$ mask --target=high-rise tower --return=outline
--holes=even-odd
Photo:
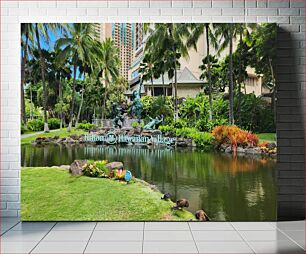
[[[120,73],[124,78],[128,79],[128,71],[131,65],[135,45],[134,28],[134,24],[126,23],[106,23],[102,24],[97,24],[96,30],[101,41],[105,40],[107,38],[111,38],[114,42],[114,44],[118,47],[119,51],[119,55],[121,62]]]

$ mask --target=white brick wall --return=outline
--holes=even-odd
[[[239,22],[280,22],[283,28],[294,32],[294,38],[298,41],[297,45],[301,47],[298,51],[301,55],[298,63],[304,66],[305,52],[304,34],[305,28],[304,23],[305,19],[304,0],[172,0],[132,0],[120,1],[114,0],[86,1],[15,1],[1,0],[1,16],[2,21],[1,28],[1,136],[1,216],[19,216],[20,186],[20,136],[19,132],[20,122],[20,36],[20,22],[92,22],[96,21],[103,22],[127,21],[132,22]],[[300,77],[304,75],[304,68],[300,68],[301,72]]]

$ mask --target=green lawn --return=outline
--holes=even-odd
[[[153,190],[141,183],[137,182],[128,184],[109,179],[101,178],[94,178],[83,176],[71,176],[67,170],[59,168],[38,167],[36,168],[22,168],[21,173],[21,221],[71,221],[136,220],[189,220],[195,218],[190,212],[184,211],[172,211],[173,202],[160,200],[162,193]]]
[[[276,142],[276,134],[274,133],[258,133],[260,134],[256,134],[259,138],[261,143],[262,142]]]
[[[78,130],[80,129],[75,130],[74,128],[70,130],[72,131],[70,132],[68,132],[67,128],[64,128],[64,129],[52,132],[40,134],[35,135],[28,137],[21,138],[21,144],[29,144],[33,141],[38,137],[50,137],[59,136],[60,138],[67,137],[70,135],[77,134],[75,135],[80,135],[88,133],[87,131],[83,130]]]

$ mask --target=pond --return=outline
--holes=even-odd
[[[122,161],[129,170],[137,177],[157,186],[162,193],[171,193],[173,201],[182,198],[188,199],[190,204],[189,211],[194,212],[200,209],[204,209],[213,221],[267,221],[276,220],[276,162],[270,159],[239,157],[235,159],[230,155],[213,152],[205,152],[189,149],[153,148],[129,146],[120,146],[56,145],[35,146],[31,145],[22,145],[21,149],[22,163],[24,167],[67,165],[72,163],[74,159],[87,159],[115,161]]]

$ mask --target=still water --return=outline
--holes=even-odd
[[[229,221],[276,220],[276,161],[267,159],[239,157],[234,159],[230,155],[186,149],[176,149],[158,148],[150,149],[142,147],[118,146],[54,145],[39,146],[27,145],[21,145],[22,167],[41,166],[67,165],[72,163],[74,159],[87,159],[115,161],[122,161],[125,165],[135,176],[155,185],[164,193],[169,192],[172,196],[172,200],[183,198],[188,199],[190,204],[189,211],[194,212],[199,209],[204,209],[213,221]]]

